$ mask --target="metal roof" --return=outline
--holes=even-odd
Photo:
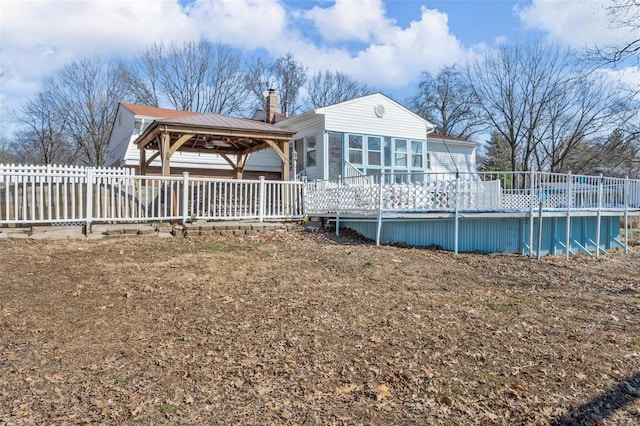
[[[198,128],[223,129],[241,130],[248,131],[276,134],[284,136],[291,136],[295,132],[276,127],[271,124],[244,118],[232,117],[212,113],[208,114],[198,114],[179,117],[165,118],[154,121],[156,125],[184,126]]]
[[[120,102],[120,105],[134,113],[135,115],[140,116],[156,118],[160,119],[167,118],[183,116],[195,115],[200,114],[196,112],[184,111],[164,108]]]

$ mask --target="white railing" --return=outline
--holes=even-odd
[[[71,165],[57,165],[53,164],[43,165],[7,164],[0,164],[0,172],[5,176],[9,176],[13,173],[26,173],[38,175],[43,177],[54,174],[58,176],[63,175],[82,175],[86,173],[87,167]],[[134,175],[134,169],[130,168],[93,168],[94,172],[106,175],[123,176]]]
[[[355,166],[349,162],[345,162],[345,174],[344,179],[352,185],[370,185],[375,182],[372,176],[367,175]]]
[[[181,177],[137,176],[127,172],[117,173],[113,169],[71,168],[49,169],[40,166],[16,167],[0,167],[0,224],[61,223],[128,222],[179,220],[184,222],[197,219],[208,220],[236,219],[273,220],[299,219],[303,217],[303,196],[304,184],[300,182],[267,181],[263,178],[256,180],[242,180],[191,178],[187,172]]]
[[[377,214],[381,212],[419,212],[442,211],[493,212],[523,212],[541,208],[547,211],[561,210],[604,211],[640,211],[640,180],[594,176],[532,172],[492,172],[488,173],[434,173],[386,174],[367,176],[368,184],[362,180],[362,176],[348,177],[333,181],[309,182],[306,191],[306,214],[330,214],[334,213]]]

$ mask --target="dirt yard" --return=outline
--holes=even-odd
[[[294,231],[271,231],[244,237],[197,237],[193,238],[117,237],[93,241],[4,241],[0,245],[0,424],[143,424],[454,425],[492,424],[503,425],[638,425],[640,417],[640,246],[629,256],[617,251],[601,257],[544,257],[540,262],[520,256],[464,254],[391,246],[377,247],[353,237]]]

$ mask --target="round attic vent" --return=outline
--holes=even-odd
[[[382,118],[385,112],[385,109],[383,105],[381,104],[377,104],[374,108],[375,115],[380,118]]]

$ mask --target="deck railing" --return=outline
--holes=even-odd
[[[306,191],[306,209],[308,214],[335,213],[376,214],[382,211],[387,213],[448,211],[483,212],[524,212],[541,208],[546,211],[585,210],[612,210],[617,211],[640,210],[640,180],[595,176],[533,172],[488,172],[484,173],[432,173],[382,174],[370,176],[365,180],[360,177],[349,177],[331,181],[309,182]]]
[[[303,182],[268,181],[263,178],[256,180],[242,180],[194,178],[187,173],[180,177],[138,176],[132,174],[126,169],[110,169],[4,166],[0,165],[0,225],[6,224],[128,222],[179,220],[185,222],[199,219],[208,220],[238,219],[257,220],[281,220],[303,218]]]

